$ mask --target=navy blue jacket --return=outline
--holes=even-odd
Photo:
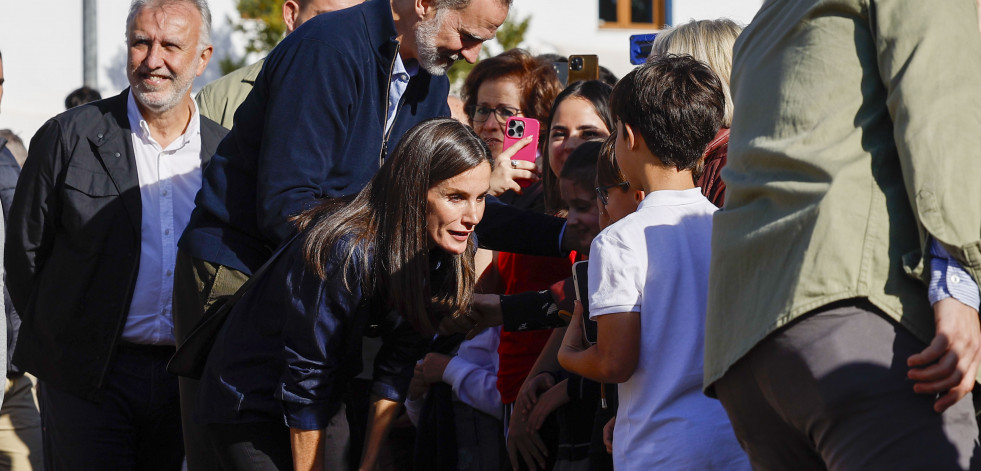
[[[372,393],[402,403],[416,363],[428,350],[429,341],[415,331],[403,317],[385,308],[385,300],[376,294],[363,292],[361,282],[363,278],[356,268],[364,252],[359,247],[348,266],[346,287],[343,266],[351,237],[334,246],[325,271],[329,276],[324,281],[308,269],[302,257],[302,235],[286,244],[231,310],[209,356],[201,381],[195,412],[195,421],[201,423],[284,422],[291,427],[307,430],[323,429],[341,404],[347,385],[362,370],[361,341],[369,324],[378,326],[383,344],[374,364]]]
[[[363,188],[379,168],[387,152],[386,139],[394,144],[412,126],[426,119],[449,114],[446,98],[450,86],[446,77],[434,77],[422,70],[410,81],[389,136],[385,136],[390,76],[399,45],[389,1],[374,0],[355,7],[315,17],[291,34],[268,55],[251,93],[236,112],[233,129],[221,144],[204,175],[203,187],[196,199],[197,207],[179,245],[196,257],[250,273],[259,267],[293,231],[287,219],[313,204],[317,198],[351,195]]]
[[[253,89],[236,113],[233,127],[204,172],[203,187],[196,199],[196,208],[179,245],[195,257],[252,274],[293,231],[288,218],[315,204],[318,198],[352,195],[362,189],[379,168],[385,157],[407,130],[425,119],[450,115],[446,100],[449,89],[448,79],[421,70],[410,80],[389,135],[385,134],[390,77],[399,46],[389,0],[372,0],[351,8],[314,17],[284,39],[267,57]],[[481,242],[505,250],[558,256],[558,238],[564,221],[518,211],[491,200],[478,231]]]

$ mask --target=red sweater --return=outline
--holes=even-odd
[[[516,332],[502,331],[498,351],[500,360],[497,386],[504,404],[513,403],[523,382],[533,366],[551,334],[551,329],[538,331]],[[577,254],[573,251],[568,258],[542,257],[501,252],[498,256],[497,267],[505,288],[504,294],[512,294],[546,289],[555,282],[568,278],[571,274],[571,268]]]
[[[724,182],[721,178],[720,173],[722,169],[727,163],[727,155],[729,139],[729,128],[722,128],[708,145],[705,151],[704,156],[703,172],[696,183],[697,186],[701,187],[703,195],[718,207],[722,207],[724,202],[726,186]]]

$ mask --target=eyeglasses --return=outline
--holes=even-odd
[[[603,186],[594,188],[603,206],[607,206],[609,203],[609,190],[613,188],[619,187],[623,191],[627,191],[630,187],[629,182],[625,181],[624,182]]]
[[[471,116],[474,123],[481,123],[487,121],[491,114],[494,114],[498,123],[503,124],[510,118],[521,114],[521,110],[512,107],[502,106],[495,108],[490,108],[482,106],[477,106],[472,109]]]

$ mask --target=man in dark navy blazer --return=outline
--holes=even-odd
[[[180,470],[183,459],[177,380],[164,369],[174,350],[171,291],[177,239],[190,216],[202,169],[226,131],[199,114],[189,92],[194,78],[204,71],[211,56],[210,15],[205,0],[134,0],[127,21],[127,76],[131,87],[115,97],[80,106],[52,118],[34,136],[10,212],[6,256],[10,295],[23,320],[14,359],[20,367],[38,377],[45,450],[45,467],[49,470]]]

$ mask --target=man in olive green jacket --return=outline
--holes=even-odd
[[[707,393],[719,397],[755,467],[769,469],[967,469],[981,457],[970,394],[981,358],[977,282],[981,277],[981,43],[973,0],[767,0],[735,45],[731,93],[735,104],[728,165],[722,172],[729,193],[723,210],[715,214],[706,337],[704,385]]]

